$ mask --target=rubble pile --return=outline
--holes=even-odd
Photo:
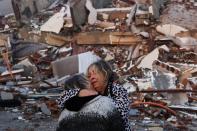
[[[175,0],[171,1],[165,0],[80,0],[48,0],[44,2],[41,0],[35,1],[21,0],[23,1],[12,0],[14,14],[0,16],[0,49],[1,53],[0,60],[0,99],[0,106],[8,111],[18,110],[16,112],[23,112],[23,116],[18,119],[30,121],[50,117],[56,119],[59,113],[59,110],[55,101],[58,96],[60,96],[63,90],[62,86],[66,77],[73,74],[85,72],[90,62],[101,58],[109,62],[119,77],[118,82],[122,84],[128,91],[131,99],[130,123],[133,130],[147,129],[150,130],[181,130],[179,129],[193,130],[196,124],[197,98],[197,17],[195,12],[197,8],[197,1],[193,0],[188,1],[180,0]]]

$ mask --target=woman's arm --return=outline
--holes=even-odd
[[[58,106],[62,109],[64,109],[65,102],[69,99],[75,96],[79,93],[80,89],[68,89],[70,90],[65,90],[61,96],[57,99]]]
[[[129,103],[130,103],[128,95],[127,90],[125,89],[121,86],[115,83],[113,83],[112,92],[111,96],[114,101],[117,108],[120,113],[120,114],[123,119],[126,130],[126,131],[130,131],[131,130],[129,124],[128,120],[129,108]]]
[[[98,92],[95,91],[90,89],[80,89],[82,90],[78,89],[68,89],[70,90],[65,90],[61,96],[57,99],[58,106],[62,109],[64,109],[64,108],[66,101],[67,101],[71,98],[73,98],[73,97],[78,95],[80,97],[87,96],[98,95]]]

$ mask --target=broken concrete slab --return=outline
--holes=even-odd
[[[151,80],[152,82],[152,86],[156,89],[175,89],[176,87],[177,76],[174,74],[170,73],[166,73],[156,70],[157,71],[153,71],[152,74]]]
[[[0,3],[0,17],[2,15],[6,15],[12,13],[13,13],[12,5],[11,4],[11,0],[1,0]]]
[[[88,23],[91,25],[95,24],[97,20],[97,12],[95,8],[93,6],[91,0],[87,0],[86,3],[85,7],[86,5],[86,7],[89,11],[88,19]]]
[[[164,46],[161,46],[155,49],[143,58],[141,62],[137,67],[140,68],[144,68],[153,69],[153,67],[152,66],[154,61],[158,59],[159,55],[159,49],[164,49],[165,51],[169,51],[169,49],[166,45],[162,45]]]
[[[67,57],[54,61],[50,64],[52,64],[53,73],[56,78],[60,78],[66,76],[66,75],[70,75],[78,73],[86,73],[88,66],[92,63],[100,59],[99,57],[95,55],[91,52],[85,52],[80,54]],[[62,66],[63,65],[65,66]]]
[[[188,31],[184,31],[176,34],[177,37],[191,37],[197,39],[197,29],[192,29]]]
[[[154,60],[153,67],[153,68],[164,73],[171,73],[177,76],[179,76],[181,74],[181,70],[178,68],[174,66],[164,62],[157,60],[155,62]]]
[[[77,73],[78,73],[79,69],[78,71],[79,68],[78,59],[77,55],[73,55],[75,56],[66,57],[52,62],[51,65],[52,65],[53,73],[56,78],[60,78],[67,75],[71,75]],[[62,66],[63,65],[65,66]]]
[[[98,61],[100,58],[91,52],[85,52],[87,53],[82,53],[78,55],[79,67],[79,73],[83,73],[86,74],[86,72],[90,64],[92,64],[94,62]]]
[[[178,33],[182,32],[183,31],[188,31],[188,30],[182,27],[172,24],[166,24],[164,25],[158,25],[156,28],[156,29],[158,32],[163,34],[167,36],[174,36]]]
[[[45,23],[41,26],[40,30],[43,31],[49,32],[53,32],[58,34],[62,28],[64,24],[64,17],[66,14],[67,13],[66,10],[70,10],[70,9],[68,6],[67,8],[63,7],[62,8],[59,12],[55,14]]]
[[[37,43],[25,41],[21,41],[17,42],[17,44],[13,43],[11,43],[12,45],[12,55],[13,59],[17,59],[27,57],[38,52],[40,50],[46,49],[47,47],[47,45],[41,43]]]
[[[12,0],[12,4],[16,19],[17,19],[19,23],[23,22],[25,23],[29,22],[31,17],[35,14],[43,10],[44,9],[45,9],[56,0],[35,0],[37,1],[31,0],[19,0],[21,1],[16,0]]]
[[[161,12],[162,7],[163,9],[164,3],[166,0],[152,0],[152,3],[153,15],[155,19],[159,19],[160,14]]]
[[[149,78],[145,79],[140,79],[136,80],[136,84],[137,84],[139,90],[141,91],[142,90],[146,90],[152,87],[151,80],[152,79]]]
[[[87,20],[87,15],[88,17],[87,11],[86,13],[87,10],[85,6],[86,2],[86,0],[79,0],[81,1],[73,0],[69,0],[69,4],[70,6],[72,19],[73,23],[74,29],[76,29],[80,28],[81,25],[84,25]]]
[[[50,115],[49,116],[51,115],[51,111],[50,111],[45,103],[42,103],[40,109],[41,107],[41,111],[46,115]]]
[[[150,36],[148,32],[141,32],[138,34],[146,38],[150,38],[148,37]]]
[[[186,93],[172,93],[174,94],[168,93],[167,96],[170,101],[170,104],[173,105],[186,105],[184,104],[188,102],[188,97]]]
[[[11,93],[2,91],[0,94],[2,100],[13,100],[14,98],[13,94]]]
[[[188,50],[193,49],[195,49],[197,46],[197,39],[195,39],[191,37],[174,37],[176,38],[172,38],[172,40],[174,43],[182,48],[184,48]]]

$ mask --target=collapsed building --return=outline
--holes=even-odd
[[[146,129],[151,130],[177,130],[181,129],[194,130],[196,124],[196,120],[197,64],[197,27],[196,23],[197,19],[196,11],[197,7],[197,1],[193,0],[175,0],[171,1],[163,0],[127,0],[63,0],[12,0],[14,14],[2,16],[0,18],[0,44],[1,56],[0,71],[1,93],[0,106],[5,107],[17,108],[18,112],[24,112],[23,117],[18,120],[32,120],[39,111],[43,116],[50,116],[55,119],[58,116],[59,110],[54,100],[61,94],[63,89],[61,88],[65,78],[73,74],[85,72],[90,63],[98,59],[103,59],[109,62],[119,77],[118,82],[122,84],[125,89],[127,89],[131,99],[130,124],[134,130]]]

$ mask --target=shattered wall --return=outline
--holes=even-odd
[[[12,4],[15,15],[19,21],[22,20],[21,23],[23,20],[23,22],[27,20],[32,17],[35,13],[40,12],[42,10],[46,8],[56,0],[12,0]]]
[[[0,0],[0,16],[3,15],[5,15],[13,12],[11,4],[11,0]]]

